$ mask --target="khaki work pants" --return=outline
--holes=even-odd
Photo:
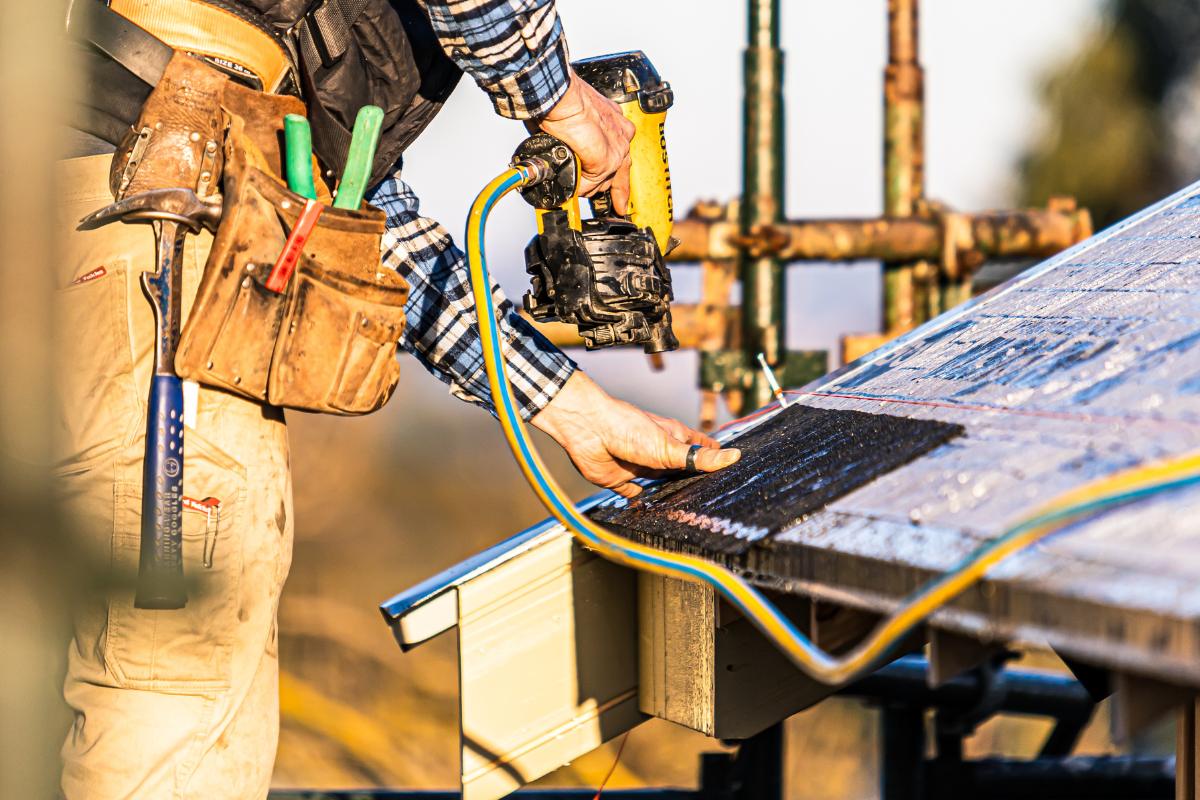
[[[287,437],[282,411],[200,387],[193,428],[185,429],[184,496],[200,501],[217,498],[217,513],[186,509],[183,544],[189,600],[185,610],[135,610],[132,589],[138,562],[145,411],[153,360],[154,316],[140,285],[140,274],[156,262],[151,225],[114,223],[86,233],[73,230],[79,219],[113,201],[107,187],[109,155],[62,161],[62,221],[65,247],[57,278],[62,375],[59,394],[62,448],[59,472],[68,518],[101,588],[87,594],[75,612],[64,693],[75,720],[63,749],[63,792],[68,800],[135,798],[265,798],[278,740],[278,669],[276,619],[279,596],[290,565],[293,528]],[[196,291],[211,235],[188,236],[183,283],[185,319]],[[211,552],[211,567],[204,565],[206,545]]]

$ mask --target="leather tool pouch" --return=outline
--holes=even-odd
[[[380,408],[392,395],[400,375],[395,351],[404,323],[408,285],[398,274],[380,265],[380,242],[386,215],[371,206],[355,212],[325,207],[282,294],[266,288],[266,280],[306,202],[269,174],[252,146],[246,146],[242,120],[233,115],[226,138],[223,215],[176,358],[177,374],[263,402],[302,410],[343,415],[365,414]]]
[[[177,52],[170,62],[158,84],[143,105],[138,120],[117,147],[110,171],[110,188],[117,199],[144,191],[170,187],[192,188],[200,198],[220,191],[224,157],[224,142],[231,114],[243,120],[243,135],[273,175],[282,175],[283,119],[288,114],[305,114],[304,104],[295,97],[265,94],[240,85],[196,58]],[[326,188],[318,181],[319,190]]]
[[[385,213],[368,205],[356,212],[325,207],[283,292],[267,290],[265,283],[306,200],[281,183],[284,115],[306,111],[297,98],[265,94],[243,87],[194,58],[178,52],[143,107],[138,121],[116,151],[109,178],[115,198],[167,187],[193,188],[200,197],[223,191],[222,215],[193,306],[182,332],[175,362],[177,375],[258,401],[302,410],[343,415],[365,414],[380,408],[392,394],[400,377],[395,348],[404,324],[408,285],[397,273],[381,266],[380,245]],[[331,202],[325,186],[317,181],[319,200]]]

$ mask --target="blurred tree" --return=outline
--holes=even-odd
[[[1042,97],[1050,122],[1021,162],[1024,202],[1040,205],[1054,194],[1070,194],[1091,210],[1098,229],[1117,221],[1200,176],[1200,0],[1112,0],[1104,7],[1104,24],[1088,38],[1076,56],[1053,71],[1043,82]]]

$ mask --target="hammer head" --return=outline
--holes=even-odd
[[[85,217],[80,221],[79,229],[88,230],[116,220],[146,222],[156,220],[168,220],[178,222],[197,232],[204,227],[215,232],[222,214],[222,196],[217,194],[201,199],[191,189],[179,188],[164,188],[140,193],[124,199]]]

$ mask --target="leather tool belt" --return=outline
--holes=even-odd
[[[210,66],[252,88],[270,94],[298,94],[298,78],[295,72],[296,54],[290,41],[236,5],[204,0],[111,0],[109,7],[136,25],[179,50],[203,60]]]
[[[339,175],[344,171],[356,116],[362,105],[376,105],[385,113],[368,185],[375,185],[391,173],[406,147],[426,128],[453,91],[462,73],[442,48],[421,0],[68,0],[67,33],[81,45],[76,54],[82,84],[70,105],[69,125],[115,145],[122,140],[176,50],[192,55],[250,88],[270,94],[295,94],[307,102],[313,147],[328,175]]]
[[[344,415],[364,414],[382,407],[398,383],[397,343],[404,324],[408,284],[380,263],[380,244],[386,215],[367,204],[358,211],[324,208],[282,293],[267,288],[266,281],[307,201],[281,183],[284,115],[305,113],[298,98],[260,93],[239,84],[196,58],[176,52],[114,157],[109,181],[117,200],[164,187],[191,187],[201,199],[222,193],[221,218],[194,303],[182,333],[175,363],[177,375],[257,401],[301,410]],[[329,192],[317,176],[318,196],[329,202]]]

